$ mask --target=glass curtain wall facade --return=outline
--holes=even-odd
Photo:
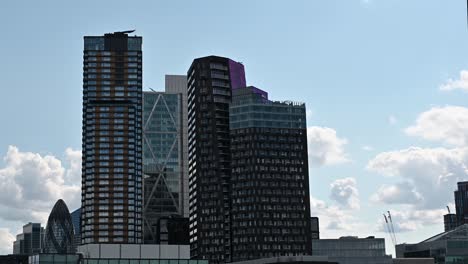
[[[13,254],[25,254],[29,255],[31,254],[40,253],[42,249],[44,230],[40,223],[29,223],[23,226],[23,233],[16,235],[16,241],[13,242]]]
[[[183,171],[183,145],[182,132],[183,128],[182,115],[182,95],[162,92],[143,92],[143,128],[144,132],[143,137],[143,155],[144,195],[144,206],[143,210],[144,222],[144,243],[161,243],[161,240],[168,240],[161,237],[159,230],[161,220],[171,216],[184,216],[183,191],[184,176]]]
[[[82,244],[95,243],[142,243],[142,79],[142,38],[137,36],[128,36],[127,32],[117,32],[99,36],[84,36],[83,99],[82,174],[82,187],[81,238]]]
[[[232,89],[232,101],[230,112],[231,157],[232,161],[231,190],[232,207],[231,212],[232,250],[233,261],[239,261],[280,256],[301,255],[311,255],[311,236],[306,124],[305,107],[304,103],[270,101],[266,92],[254,87]]]
[[[47,225],[45,230],[45,234],[44,243],[42,251],[43,253],[47,253],[64,254],[74,253],[76,249],[74,238],[74,229],[70,213],[64,201],[60,199],[56,203],[53,208],[48,218]]]
[[[73,223],[75,237],[74,239],[75,247],[79,246],[81,243],[81,229],[80,231],[81,223],[81,208],[77,209],[71,213],[72,225]]]
[[[190,232],[191,258],[206,259],[213,263],[231,262],[230,204],[231,206],[230,191],[231,162],[230,153],[229,108],[231,100],[231,89],[246,86],[244,68],[242,64],[223,57],[209,56],[194,60],[188,71],[188,133],[190,204]]]
[[[330,261],[335,261],[341,264],[392,264],[392,259],[391,255],[386,255],[385,248],[385,239],[381,238],[367,237],[369,238],[346,237],[342,237],[338,239],[320,239],[312,241],[313,253],[314,256],[328,256]]]

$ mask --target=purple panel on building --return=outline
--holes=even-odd
[[[244,66],[242,64],[229,59],[229,69],[230,73],[231,85],[232,89],[241,88],[246,87],[246,82]]]
[[[259,95],[264,99],[268,99],[268,92],[267,92],[256,87],[252,86],[251,89],[254,94],[258,94]]]

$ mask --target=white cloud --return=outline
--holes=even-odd
[[[41,156],[40,154],[29,152],[21,152],[16,146],[9,146],[8,150],[4,159],[6,167],[0,168],[0,218],[9,221],[20,221],[19,225],[32,221],[37,222],[45,223],[52,207],[58,199],[64,199],[71,211],[80,205],[80,190],[81,182],[76,176],[81,173],[81,155],[77,155],[77,152],[70,149],[66,150],[66,159],[70,165],[69,170],[62,166],[62,162],[54,156],[49,155]]]
[[[5,228],[0,228],[0,255],[3,255],[12,254],[13,250],[12,245],[15,240],[15,236],[9,232],[9,230]]]
[[[446,211],[442,209],[426,210],[414,210],[414,208],[408,206],[404,208],[406,210],[392,210],[391,213],[394,232],[399,233],[415,231],[429,225],[443,225],[443,215],[446,214]],[[378,231],[387,232],[387,227],[382,213],[382,218],[378,221]]]
[[[335,180],[330,186],[331,190],[330,198],[338,203],[341,207],[345,208],[354,209],[360,209],[359,193],[357,188],[356,179],[349,177],[348,178],[340,179]]]
[[[307,128],[309,161],[311,165],[316,166],[328,165],[335,164],[344,163],[350,161],[344,149],[345,145],[348,143],[347,139],[338,137],[337,133],[334,129],[326,127],[321,127],[313,126]]]
[[[398,121],[396,117],[392,115],[391,114],[388,118],[388,123],[391,125],[395,125]]]
[[[443,208],[448,203],[453,201],[453,191],[456,187],[456,181],[468,180],[468,170],[466,164],[468,164],[468,148],[456,148],[452,149],[440,148],[422,148],[412,147],[404,150],[386,152],[378,154],[375,158],[368,162],[367,169],[385,176],[398,177],[405,181],[405,184],[401,183],[393,186],[382,186],[380,190],[373,196],[375,200],[391,204],[396,203],[412,204],[417,208],[421,209],[434,208]],[[411,197],[412,200],[407,200]]]
[[[371,201],[376,202],[387,204],[417,204],[421,203],[423,199],[421,195],[415,189],[412,183],[408,182],[401,182],[396,184],[390,185],[383,185],[379,188],[375,194],[371,196]]]
[[[466,70],[462,70],[460,73],[459,79],[453,80],[454,79],[449,79],[443,84],[439,87],[441,89],[439,90],[448,91],[459,89],[464,91],[468,91],[468,71]]]
[[[427,140],[440,141],[451,145],[462,146],[468,145],[468,108],[457,106],[446,106],[444,107],[434,107],[427,111],[420,114],[416,121],[415,125],[408,127],[405,131],[408,135],[421,137]]]
[[[329,206],[325,201],[321,200],[311,197],[311,215],[319,217],[320,225],[320,231],[321,233],[333,230],[336,231],[336,230],[351,231],[355,230],[356,224],[353,217],[350,212],[342,209],[337,206]]]
[[[352,214],[356,211],[351,209],[328,204],[324,201],[313,197],[311,197],[311,215],[319,217],[320,233],[320,238],[337,238],[343,236],[353,236],[366,237],[370,235],[375,235],[375,231],[377,223],[370,225],[374,228],[369,228],[369,223],[360,222],[360,218],[356,217]]]

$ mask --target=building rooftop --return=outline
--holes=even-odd
[[[466,240],[468,237],[468,224],[464,224],[452,230],[438,234],[421,242],[421,243],[437,241],[442,240],[447,240],[451,239],[455,240],[459,239],[460,240]]]
[[[264,264],[285,263],[337,263],[335,262],[329,262],[327,256],[279,256],[281,257],[266,258],[250,260],[237,262],[233,262],[233,263],[238,264]]]

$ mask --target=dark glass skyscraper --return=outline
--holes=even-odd
[[[81,239],[83,244],[94,243],[141,243],[142,239],[142,38],[137,36],[128,36],[128,32],[117,32],[99,36],[84,36],[83,95],[82,171],[82,182]]]
[[[188,112],[190,203],[190,231],[191,253],[193,258],[208,259],[213,263],[220,263],[276,256],[311,254],[311,236],[305,107],[303,103],[269,101],[267,92],[254,87],[246,87],[245,75],[243,65],[226,58],[211,56],[194,60],[188,72]]]
[[[233,88],[245,87],[246,83],[243,65],[226,58],[214,56],[195,59],[188,71],[188,121],[189,155],[190,215],[190,231],[191,253],[192,258],[209,259],[211,263],[222,263],[231,261],[230,201],[230,179],[231,171],[229,117],[229,107],[231,100],[231,92]]]
[[[266,92],[254,87],[247,87],[232,90],[233,95],[230,110],[231,161],[231,200],[232,261],[239,261],[269,257],[293,255],[311,255],[310,197],[309,192],[305,104],[288,101],[270,101]]]
[[[454,191],[457,222],[457,226],[463,225],[468,223],[468,182],[466,181],[464,182],[458,182],[457,185],[458,189],[455,192]]]

